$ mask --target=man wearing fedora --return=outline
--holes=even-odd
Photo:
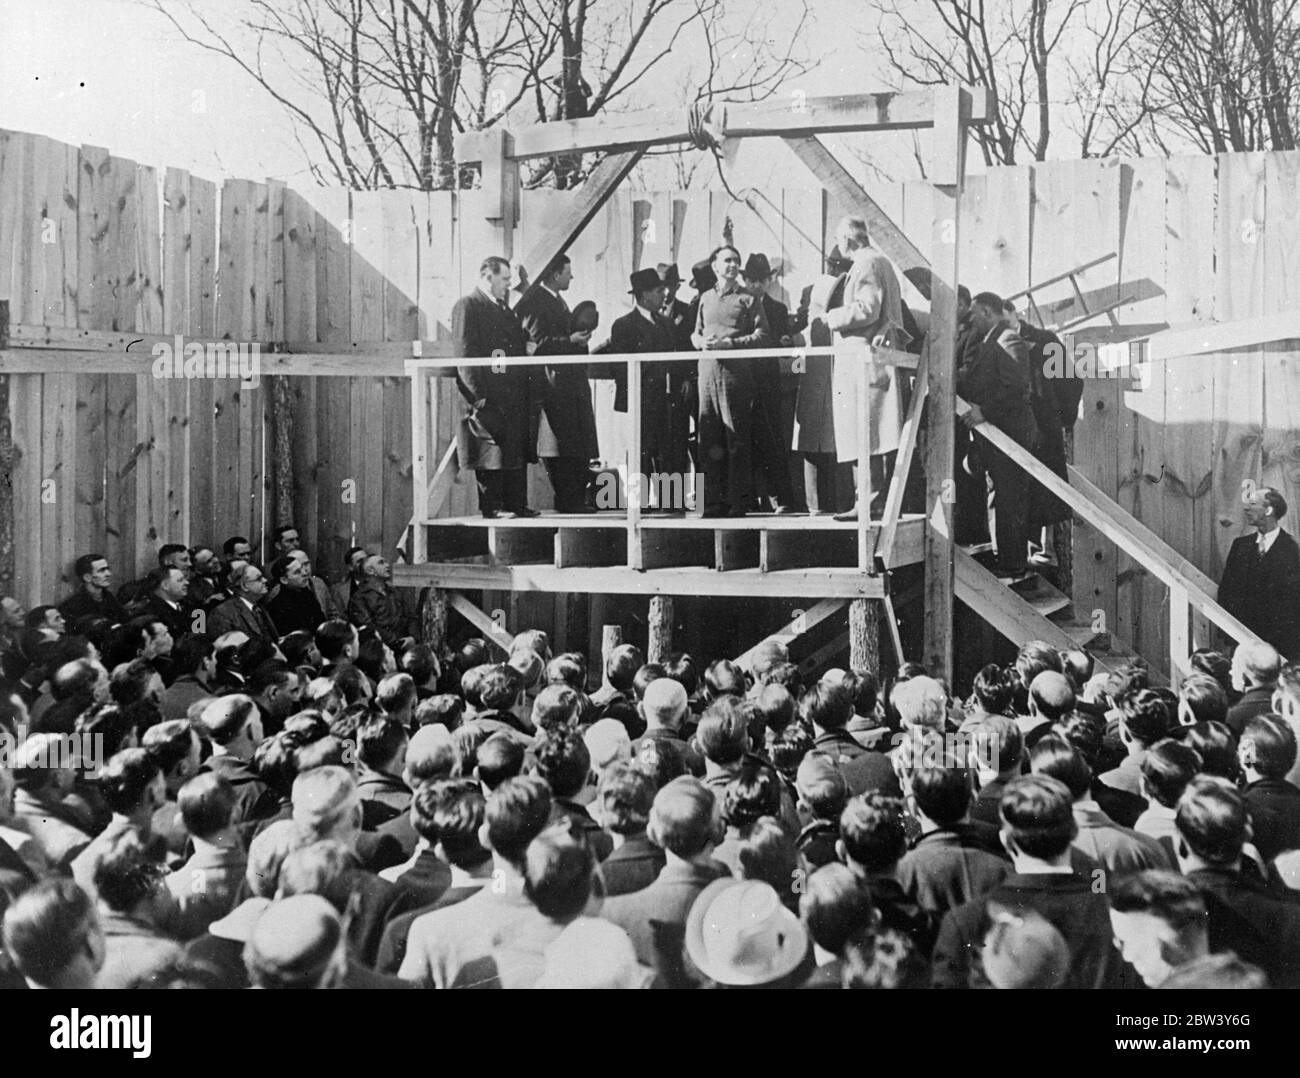
[[[752,495],[752,447],[756,391],[756,379],[753,359],[725,356],[727,352],[766,347],[771,337],[762,303],[740,283],[741,256],[735,247],[723,244],[712,252],[711,265],[718,282],[713,289],[702,292],[692,342],[708,354],[699,361],[700,408],[699,430],[701,462],[705,478],[705,517],[744,517]]]
[[[466,365],[457,367],[457,380],[460,397],[457,431],[457,449],[460,467],[475,471],[481,512],[490,520],[537,516],[537,512],[527,506],[526,465],[536,459],[535,442],[531,437],[530,368],[500,361],[507,357],[521,357],[527,354],[525,333],[506,299],[510,286],[510,262],[500,256],[490,256],[481,263],[477,289],[456,302],[452,315],[453,354],[467,358],[493,358],[492,364]]]
[[[795,398],[797,393],[797,376],[793,371],[793,357],[766,357],[754,360],[756,399],[753,452],[756,466],[765,476],[766,493],[778,515],[793,512],[795,501],[790,465],[790,451],[793,435]],[[771,335],[771,345],[792,344],[789,309],[766,291],[773,272],[767,256],[761,252],[749,255],[743,270],[744,283],[761,302]]]
[[[674,406],[681,413],[672,394],[675,381],[673,361],[652,361],[641,364],[641,473],[647,477],[658,473],[685,472],[685,438],[674,430]],[[639,354],[672,352],[676,350],[672,325],[663,315],[665,288],[657,269],[645,268],[630,274],[630,290],[635,302],[634,310],[614,321],[608,349],[615,354]],[[617,387],[615,411],[628,411],[627,368],[619,364],[615,369]]]
[[[556,511],[563,514],[580,514],[587,511],[586,497],[590,460],[599,453],[588,368],[585,364],[567,364],[534,368],[534,407],[541,406],[537,416],[537,450],[554,490]],[[572,315],[561,294],[569,288],[573,277],[569,256],[561,254],[553,261],[530,292],[517,305],[516,312],[534,355],[559,356],[586,354],[591,331],[574,327]]]

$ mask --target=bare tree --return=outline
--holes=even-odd
[[[807,69],[813,61],[800,54],[799,33],[779,42],[763,32],[765,22],[753,13],[735,14],[724,0],[636,0],[599,5],[587,0],[250,0],[233,29],[213,17],[207,4],[151,1],[187,41],[230,59],[289,112],[315,177],[359,188],[390,187],[441,189],[472,183],[472,173],[455,167],[454,142],[458,132],[511,123],[580,118],[623,107],[654,78],[693,88],[697,95],[752,99],[770,94],[781,81]],[[584,179],[591,157],[549,159],[532,169],[525,182],[570,187]],[[707,70],[693,73],[681,58],[696,55],[707,49]]]
[[[1300,121],[1300,17],[1296,0],[1143,0],[1144,26],[1132,45],[1134,63],[1150,70],[1151,77],[1140,102],[1138,124],[1156,144],[1189,143],[1204,152],[1296,149],[1296,131]]]

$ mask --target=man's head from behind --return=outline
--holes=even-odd
[[[411,802],[411,821],[416,832],[434,848],[440,858],[460,869],[468,871],[478,868],[491,859],[491,853],[481,843],[480,836],[485,818],[485,798],[478,783],[470,779],[452,779],[428,783],[417,790]]]
[[[713,793],[697,779],[689,776],[681,776],[666,784],[655,796],[647,829],[649,839],[668,853],[685,860],[707,853],[721,838],[721,829],[715,813],[715,799]]]
[[[1243,727],[1238,746],[1239,761],[1248,779],[1253,782],[1262,779],[1283,780],[1295,765],[1297,756],[1297,743],[1295,730],[1286,722],[1275,715],[1259,715],[1248,719]]]
[[[902,800],[872,792],[852,798],[840,816],[840,838],[836,848],[840,858],[851,867],[868,874],[889,872],[906,851],[905,807]]]
[[[528,846],[547,825],[551,814],[552,800],[549,785],[536,775],[505,780],[487,799],[481,842],[507,863],[521,870]]]
[[[204,772],[189,781],[179,792],[177,799],[179,810],[187,831],[193,838],[211,842],[219,838],[230,826],[237,797],[234,787],[224,778],[212,772]]]
[[[1249,640],[1238,645],[1232,657],[1230,674],[1234,688],[1241,692],[1257,687],[1271,687],[1276,683],[1282,664],[1280,655],[1271,645],[1260,640]]]
[[[201,722],[213,744],[242,759],[250,755],[262,739],[261,719],[255,703],[249,696],[242,694],[232,694],[215,700],[202,711]]]
[[[292,819],[308,834],[316,840],[336,839],[345,844],[352,844],[361,828],[361,806],[355,781],[348,769],[335,765],[325,765],[300,773],[294,781],[292,796]]]
[[[711,703],[702,716],[697,730],[696,741],[707,760],[719,766],[728,766],[739,762],[744,754],[750,747],[747,716],[740,700],[734,697],[727,696],[716,699]]]
[[[98,780],[100,792],[107,806],[117,816],[132,817],[142,813],[149,815],[162,804],[165,798],[165,787],[159,765],[151,753],[144,748],[130,748],[116,754],[104,765]]]
[[[1003,844],[1018,865],[1024,859],[1053,864],[1068,864],[1068,850],[1077,833],[1077,825],[1073,815],[1071,791],[1059,780],[1043,773],[1013,779],[1004,790],[999,809],[1002,822],[1001,835]]]
[[[5,912],[3,923],[4,947],[16,969],[32,987],[90,989],[104,960],[104,938],[92,901],[75,882],[66,878],[50,878],[40,882],[16,897]]]
[[[582,711],[582,698],[576,690],[566,684],[551,684],[540,691],[534,701],[532,711],[532,722],[539,731],[549,734],[553,732],[576,728]]]
[[[551,828],[539,835],[528,847],[524,864],[525,894],[541,914],[551,921],[560,924],[567,924],[582,914],[591,900],[597,862],[589,844],[579,835],[572,835],[560,828]]]
[[[920,675],[896,685],[891,695],[891,703],[898,713],[905,730],[942,730],[947,708],[947,693],[942,684],[931,677]]]
[[[1188,878],[1166,871],[1145,871],[1118,879],[1110,891],[1111,919],[1113,933],[1124,959],[1134,967],[1149,988],[1159,987],[1174,969],[1208,954],[1208,919],[1205,900],[1197,884]]]
[[[338,987],[347,971],[346,939],[341,916],[325,898],[314,894],[298,894],[278,900],[265,910],[254,926],[244,951],[244,960],[250,983],[255,989],[318,989]]]
[[[1232,870],[1239,865],[1244,844],[1252,837],[1249,812],[1242,796],[1232,784],[1221,778],[1202,776],[1191,780],[1179,801],[1175,821],[1179,839],[1175,847],[1181,871],[1186,872],[1205,867]]]
[[[625,836],[639,835],[646,830],[656,794],[653,780],[643,771],[629,763],[616,763],[608,768],[601,777],[597,798],[600,819],[607,830]]]
[[[662,729],[674,732],[679,730],[688,709],[688,696],[684,687],[677,681],[668,676],[651,682],[646,688],[638,708],[649,729]]]

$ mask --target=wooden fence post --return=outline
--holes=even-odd
[[[878,673],[880,665],[879,630],[878,610],[880,603],[876,600],[860,598],[852,601],[849,608],[849,618],[850,670],[855,671],[868,671]]]
[[[14,454],[10,413],[10,377],[6,374],[0,374],[0,595],[12,594],[15,573],[13,468]],[[0,350],[8,347],[9,304],[8,300],[0,300]]]
[[[656,595],[651,597],[648,620],[649,634],[647,652],[647,663],[667,663],[672,653],[674,610],[673,597]]]

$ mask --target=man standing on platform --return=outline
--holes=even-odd
[[[669,398],[668,436],[673,464],[685,472],[694,456],[697,444],[696,427],[699,412],[698,403],[697,362],[679,361],[673,363],[668,377]],[[665,296],[661,312],[673,328],[674,352],[694,351],[692,339],[697,310],[691,305],[675,298],[682,282],[676,264],[659,264],[656,268],[665,289]]]
[[[531,437],[530,372],[527,366],[508,363],[509,358],[527,355],[525,333],[506,300],[510,285],[510,262],[504,258],[491,255],[481,265],[477,290],[458,300],[451,315],[455,354],[467,358],[493,358],[492,364],[458,366],[457,380],[461,398],[457,435],[459,466],[475,471],[481,511],[487,519],[508,519],[537,516],[537,512],[527,506],[526,465],[537,458]]]
[[[700,418],[699,423],[700,452],[705,481],[705,517],[744,517],[752,494],[751,451],[756,393],[754,360],[741,357],[733,359],[710,356],[699,361]],[[692,341],[695,346],[708,352],[766,347],[771,337],[762,303],[738,283],[742,259],[737,249],[725,244],[715,249],[710,260],[718,282],[712,290],[702,292]]]
[[[1218,592],[1218,603],[1290,661],[1300,660],[1300,548],[1295,539],[1279,525],[1286,513],[1288,504],[1275,488],[1248,486],[1242,500],[1245,518],[1256,534],[1240,537],[1233,542],[1227,558]]]
[[[961,419],[969,430],[987,420],[1031,452],[1036,444],[1036,426],[1031,406],[1027,347],[1011,330],[1003,318],[1003,300],[991,292],[975,295],[971,311],[971,347],[966,350],[967,363],[956,372],[956,393],[972,406]],[[976,438],[978,452],[993,482],[998,576],[1015,580],[1026,575],[1030,478],[1015,462],[987,442]]]
[[[534,370],[535,397],[540,397],[540,425],[537,437],[537,451],[545,466],[555,494],[555,509],[562,514],[580,514],[588,511],[586,498],[590,460],[598,454],[595,420],[587,365],[565,364]],[[561,254],[542,275],[537,286],[515,308],[533,355],[569,356],[586,354],[591,331],[573,331],[570,311],[562,296],[574,278],[569,257]]]
[[[756,399],[753,451],[756,465],[765,475],[766,495],[772,499],[774,511],[779,515],[792,512],[794,505],[793,485],[790,470],[790,449],[792,445],[797,378],[792,369],[793,358],[764,357],[754,360]],[[770,346],[792,344],[789,309],[766,291],[773,272],[765,254],[755,252],[747,259],[743,273],[745,283],[762,304],[771,336]]]
[[[680,398],[672,397],[673,386],[679,385],[672,369],[678,365],[669,361],[651,362],[641,364],[641,473],[649,478],[656,474],[684,474],[687,468],[686,426],[681,420]],[[635,308],[612,323],[609,351],[616,354],[651,354],[677,351],[672,325],[663,315],[665,288],[658,270],[646,268],[631,273],[630,282]],[[615,411],[628,411],[627,367],[620,363],[614,370],[617,386]],[[658,506],[664,509],[681,507]]]
[[[847,216],[839,224],[836,235],[837,246],[852,259],[842,305],[825,313],[824,324],[838,337],[862,338],[869,345],[903,348],[910,340],[903,323],[900,283],[892,265],[884,255],[870,246],[867,225],[862,217]],[[839,462],[851,461],[858,469],[860,418],[858,398],[860,380],[867,379],[867,407],[870,429],[868,452],[871,458],[873,501],[882,509],[898,447],[903,415],[901,380],[889,367],[851,362],[846,355],[837,357],[833,372],[833,398],[835,439]],[[856,504],[850,512],[836,515],[839,520],[856,520],[861,507]]]

